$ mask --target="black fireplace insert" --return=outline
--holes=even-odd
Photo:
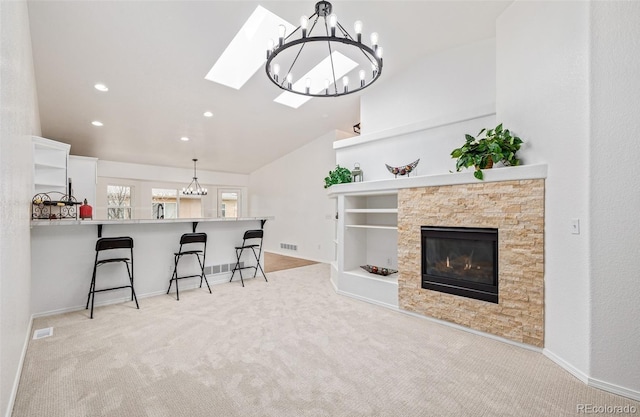
[[[494,303],[498,303],[498,230],[487,228],[443,227],[436,227],[422,226],[421,231],[422,265],[422,288],[476,299]]]

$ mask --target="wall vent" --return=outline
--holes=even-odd
[[[47,328],[39,329],[34,331],[33,340],[41,339],[47,337],[52,336],[53,332],[53,327],[49,327]]]
[[[285,243],[280,243],[280,248],[283,249],[297,251],[297,245]]]
[[[205,266],[205,275],[214,275],[229,272],[231,272],[235,266],[235,262],[232,263],[215,265]],[[244,261],[240,261],[240,267],[244,267]]]

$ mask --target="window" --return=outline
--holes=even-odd
[[[107,185],[107,218],[111,220],[115,220],[132,219],[132,204],[131,193],[132,187],[128,186],[114,185]]]
[[[241,212],[241,194],[240,190],[219,190],[218,196],[219,204],[219,209],[220,217],[225,218],[235,218],[239,216]]]
[[[152,188],[152,217],[155,219],[174,219],[178,217],[177,189],[158,189]]]

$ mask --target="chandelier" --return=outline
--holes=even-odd
[[[182,189],[182,194],[187,195],[207,195],[207,189],[200,186],[197,178],[196,169],[196,164],[198,159],[193,159],[194,165],[194,175],[192,180],[190,184]]]
[[[336,15],[332,13],[332,4],[327,1],[318,1],[315,6],[315,13],[309,18],[302,16],[298,27],[287,35],[285,25],[279,25],[279,36],[277,44],[270,40],[267,47],[267,59],[265,70],[270,80],[281,89],[297,94],[313,97],[336,97],[360,91],[375,82],[381,75],[383,63],[382,59],[383,48],[378,45],[378,36],[376,32],[371,33],[371,48],[362,42],[362,22],[357,20],[354,24],[355,40],[338,21]],[[350,81],[348,74],[357,70],[358,80]]]

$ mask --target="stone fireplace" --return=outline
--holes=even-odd
[[[398,290],[399,308],[454,323],[515,341],[540,347],[544,347],[544,179],[493,182],[434,186],[400,189],[398,196]],[[448,283],[446,279],[456,278],[453,269],[476,268],[472,277],[467,276],[466,281],[483,280],[486,285],[492,279],[478,272],[479,265],[472,259],[468,259],[471,251],[476,255],[480,249],[465,247],[466,254],[455,255],[446,244],[432,266],[431,275],[444,275],[445,281],[437,288],[423,286],[423,239],[422,228],[426,225],[432,229],[475,228],[499,231],[496,241],[497,261],[495,268],[497,275],[496,296],[490,300],[469,298],[456,293],[440,291]],[[447,268],[447,251],[449,256]]]

